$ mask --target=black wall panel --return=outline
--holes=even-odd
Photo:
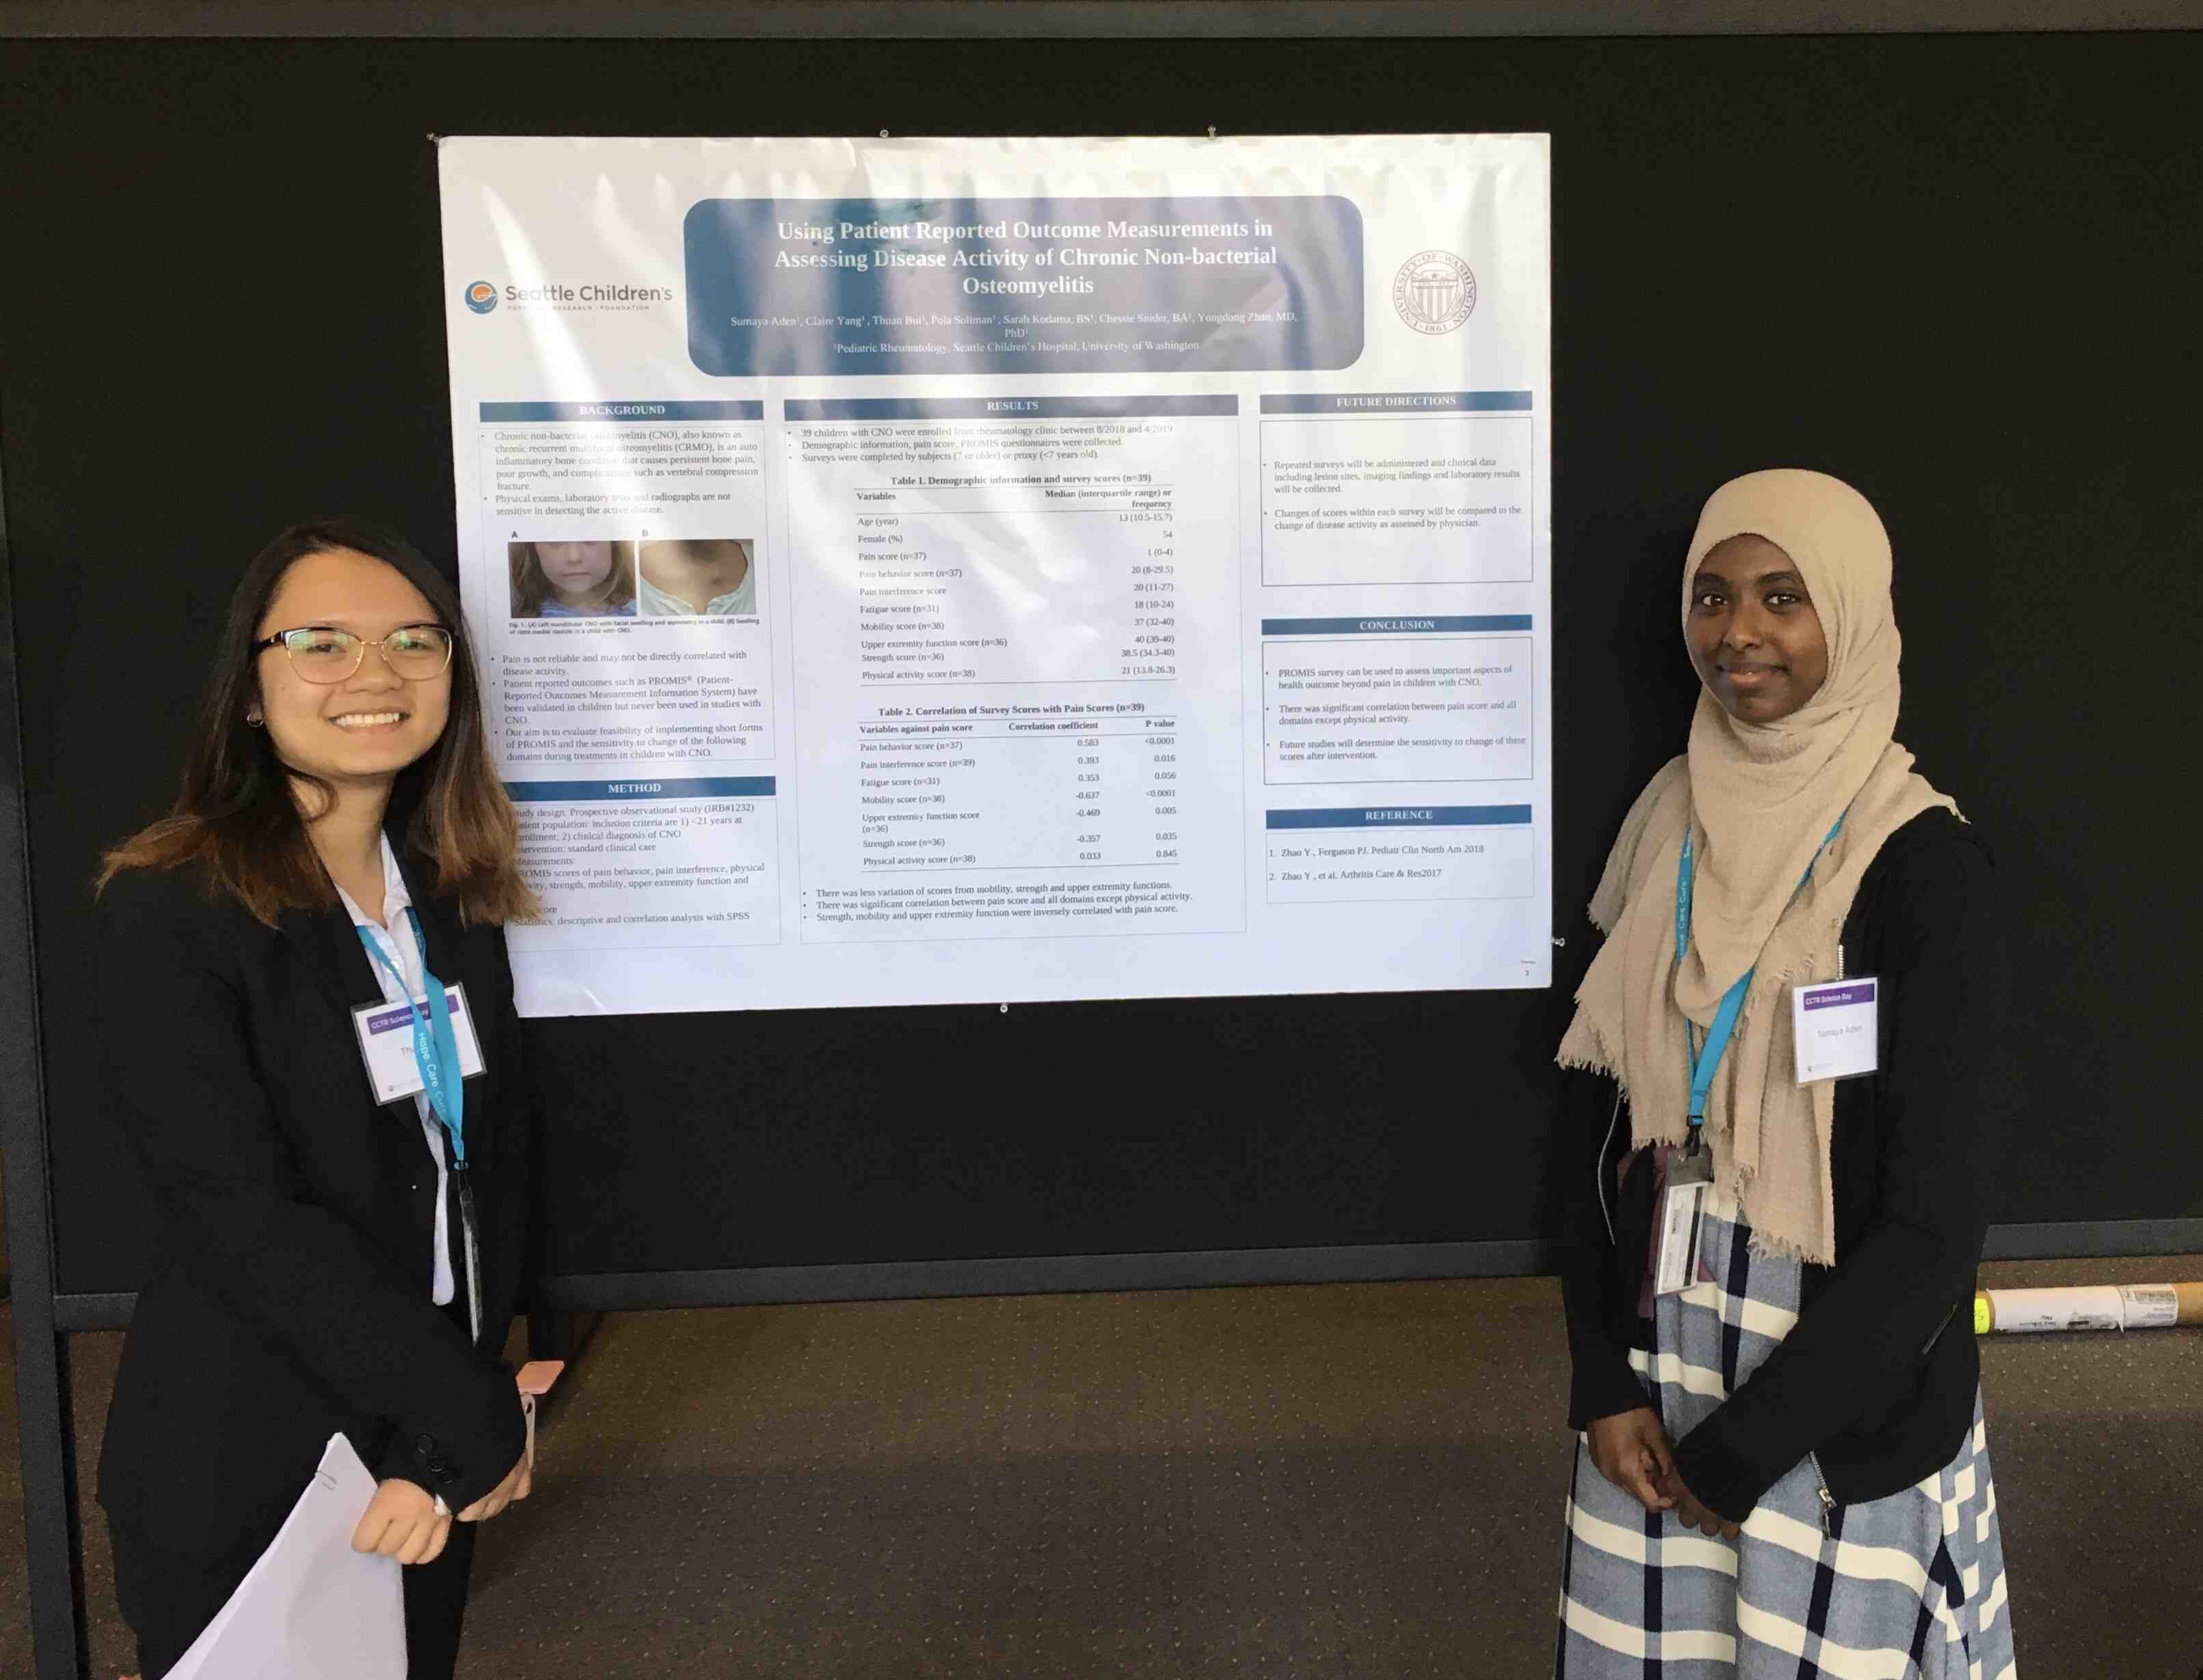
[[[2013,1027],[2030,1077],[2002,1165],[2000,1221],[2170,1218],[2203,1212],[2203,1133],[2189,1123],[2186,965],[2200,945],[2188,834],[2203,491],[2196,464],[2203,169],[2186,112],[2203,77],[2203,35],[1383,42],[0,42],[0,455],[10,538],[62,1291],[128,1290],[145,1264],[144,1195],[91,1095],[97,1046],[82,1019],[87,881],[99,848],[164,805],[221,603],[243,561],[283,522],[338,509],[392,522],[448,562],[453,521],[432,132],[650,134],[1545,130],[1554,136],[1558,977],[1554,991],[553,1020],[530,1029],[552,1083],[551,1263],[562,1274],[1538,1236],[1551,1226],[1550,1054],[1588,948],[1581,911],[1615,824],[1644,778],[1680,745],[1692,688],[1674,622],[1676,567],[1699,499],[1723,477],[1763,464],[1816,465],[1853,480],[1879,504],[1895,537],[1908,690],[1901,735],[1998,848],[2025,981]]]

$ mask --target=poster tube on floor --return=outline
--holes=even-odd
[[[2203,1282],[2126,1286],[2100,1285],[1979,1291],[1975,1297],[1975,1327],[1977,1334],[2086,1329],[2133,1329],[2203,1323]]]

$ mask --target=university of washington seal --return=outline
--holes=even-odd
[[[1392,289],[1392,300],[1402,320],[1413,329],[1428,334],[1441,334],[1455,330],[1468,319],[1478,298],[1475,278],[1466,262],[1446,251],[1432,250],[1420,252],[1409,259],[1398,271]]]

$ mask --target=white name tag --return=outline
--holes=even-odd
[[[423,1085],[413,1052],[414,1009],[405,1005],[381,1003],[357,1007],[352,1012],[369,1083],[378,1104],[422,1092]],[[463,1078],[478,1076],[485,1070],[480,1046],[465,1001],[463,985],[452,985],[446,992]]]
[[[1873,976],[1857,976],[1843,980],[1793,987],[1793,1009],[1798,1084],[1873,1073],[1878,1067],[1878,980]]]
[[[1657,1241],[1654,1294],[1663,1296],[1683,1292],[1698,1282],[1699,1258],[1708,1201],[1712,1186],[1704,1181],[1668,1182],[1661,1200],[1661,1223]]]

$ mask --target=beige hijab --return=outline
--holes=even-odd
[[[1707,1105],[1716,1182],[1736,1194],[1759,1247],[1828,1265],[1836,1260],[1830,1161],[1834,1082],[1796,1085],[1788,989],[1794,984],[1839,976],[1840,931],[1864,872],[1889,834],[1928,808],[1957,806],[1911,770],[1912,756],[1892,740],[1899,707],[1899,638],[1891,604],[1891,545],[1874,508],[1850,486],[1816,472],[1781,469],[1750,474],[1722,486],[1705,504],[1684,565],[1683,615],[1700,559],[1728,537],[1756,533],[1785,550],[1805,581],[1828,645],[1828,672],[1821,690],[1796,713],[1768,725],[1739,722],[1702,690],[1686,752],[1655,775],[1625,819],[1589,909],[1607,939],[1582,984],[1557,1060],[1613,1074],[1630,1099],[1634,1142],[1680,1141],[1686,1134],[1689,1085],[1685,1021],[1707,1026],[1728,987],[1749,968],[1754,978]],[[1698,864],[1690,949],[1680,965],[1674,958],[1674,889],[1686,826],[1693,826]],[[1822,841],[1840,815],[1843,828],[1816,864]]]

